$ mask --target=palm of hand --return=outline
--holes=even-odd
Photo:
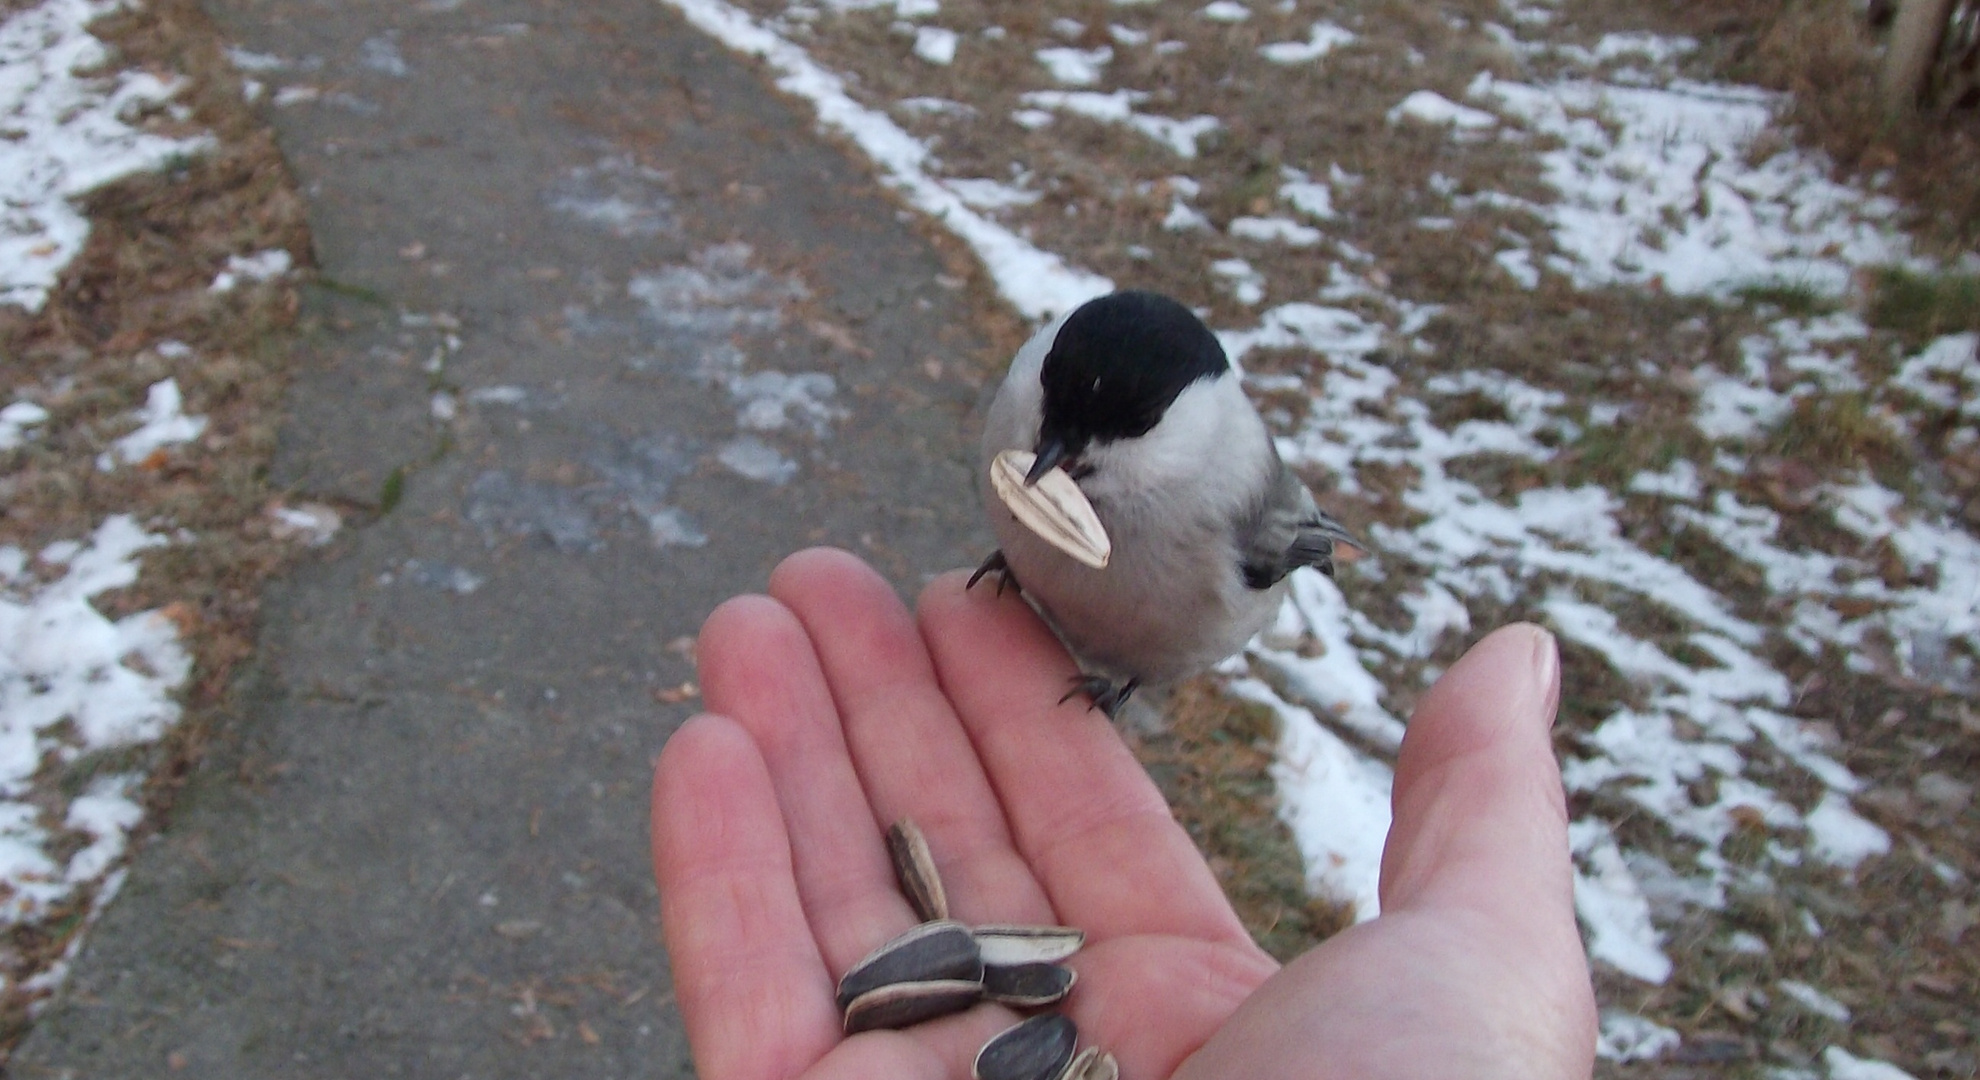
[[[1593,1007],[1569,898],[1563,808],[1545,728],[1552,711],[1551,643],[1534,631],[1499,633],[1451,671],[1418,711],[1397,772],[1396,823],[1384,860],[1384,916],[1330,940],[1282,970],[1250,941],[1194,847],[1109,724],[1073,704],[1048,709],[1074,671],[1063,651],[1021,601],[963,592],[958,574],[929,587],[917,624],[873,571],[841,553],[802,552],[772,575],[771,598],[739,597],[712,615],[698,643],[707,715],[672,737],[657,770],[652,829],[666,940],[699,1073],[706,1080],[782,1077],[965,1077],[977,1046],[1017,1016],[992,1005],[907,1030],[842,1037],[832,991],[837,974],[915,921],[894,883],[880,836],[890,821],[912,817],[930,838],[957,918],[967,922],[1066,923],[1086,930],[1089,944],[1073,961],[1080,983],[1065,1006],[1087,1042],[1112,1050],[1129,1080],[1172,1076],[1586,1076],[1592,1055]]]

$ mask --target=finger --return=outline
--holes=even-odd
[[[797,1075],[839,1041],[832,982],[809,929],[797,891],[788,837],[765,764],[745,731],[728,719],[703,715],[684,724],[669,740],[656,767],[651,820],[653,859],[661,898],[663,935],[674,975],[674,987],[700,1075],[708,1080],[749,1080]]]
[[[928,838],[956,917],[968,922],[1042,922],[1051,918],[1050,903],[1015,848],[1001,808],[973,747],[936,679],[934,668],[912,617],[883,578],[849,553],[821,549],[790,556],[771,577],[771,593],[789,606],[809,632],[826,675],[857,770],[880,827],[910,817]]]
[[[1559,659],[1552,636],[1536,626],[1516,624],[1489,635],[1446,672],[1419,704],[1399,753],[1393,798],[1394,818],[1382,866],[1383,912],[1415,908],[1465,908],[1511,922],[1573,926],[1571,869],[1567,854],[1565,800],[1549,734],[1558,698]]]
[[[1062,647],[1022,601],[981,590],[965,593],[963,574],[947,574],[922,593],[920,626],[945,691],[956,707],[996,790],[1018,847],[1044,886],[1060,919],[1102,937],[1138,933],[1164,933],[1251,945],[1247,936],[1199,853],[1105,716],[1077,701],[1058,704],[1076,670]]]
[[[1016,1022],[1016,1018],[1007,1008],[981,1004],[965,1012],[916,1025],[908,1030],[867,1032],[844,1040],[813,1067],[804,1080],[872,1080],[877,1077],[907,1080],[965,1080],[971,1076],[971,1066],[978,1051],[993,1036]]]
[[[836,975],[913,921],[875,832],[874,820],[844,742],[836,711],[811,643],[797,618],[781,604],[767,597],[745,596],[727,602],[710,615],[696,646],[705,703],[711,710],[732,717],[747,730],[764,759],[789,838],[797,888],[808,922],[831,972]]]
[[[1232,948],[1225,943],[1143,936],[1106,940],[1083,950],[1069,961],[1079,972],[1079,986],[1106,987],[1112,992],[1097,993],[1076,989],[1064,1009],[1078,1024],[1083,1041],[1106,1048],[1117,1057],[1123,1077],[1167,1077],[1278,970],[1278,964],[1260,950]]]

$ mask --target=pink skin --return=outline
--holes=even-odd
[[[677,997],[702,1080],[814,1077],[966,1078],[978,1046],[1017,1017],[991,1004],[905,1031],[842,1037],[832,995],[837,974],[915,920],[893,881],[882,834],[892,820],[914,818],[936,853],[956,917],[966,922],[1064,923],[1088,931],[1068,1011],[1089,1043],[1112,1050],[1127,1077],[1447,1077],[1570,1080],[1591,1075],[1596,1011],[1572,906],[1564,800],[1549,733],[1558,697],[1558,660],[1552,637],[1530,625],[1507,626],[1482,640],[1422,699],[1400,753],[1381,887],[1383,913],[1280,967],[1251,942],[1189,839],[1106,719],[1076,703],[1054,706],[1076,668],[1046,628],[1017,597],[963,589],[961,573],[936,580],[912,616],[875,572],[847,553],[816,549],[791,556],[771,575],[770,596],[741,596],[716,609],[698,640],[705,713],[672,736],[657,766],[652,817],[653,853]]]

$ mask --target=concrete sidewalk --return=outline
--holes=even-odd
[[[855,164],[813,136],[809,116],[652,0],[367,2],[216,0],[209,8],[269,84],[272,120],[309,201],[323,286],[313,289],[277,480],[306,497],[396,506],[338,539],[269,596],[256,671],[173,813],[90,938],[67,988],[9,1064],[13,1077],[574,1077],[686,1076],[690,1068],[660,951],[644,824],[650,758],[694,705],[683,638],[723,597],[758,587],[781,555],[815,542],[860,549],[909,593],[931,572],[970,561],[990,546],[974,515],[966,432],[985,346],[965,292],[942,286],[943,263]]]

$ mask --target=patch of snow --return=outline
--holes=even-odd
[[[1026,105],[1065,112],[1096,121],[1123,125],[1167,147],[1181,158],[1194,160],[1198,155],[1198,140],[1219,128],[1222,123],[1214,116],[1199,116],[1184,120],[1136,112],[1133,107],[1151,96],[1145,91],[1123,89],[1107,93],[1088,91],[1034,91],[1023,94],[1021,99]]]
[[[956,56],[960,40],[959,35],[954,31],[939,27],[923,26],[916,29],[913,51],[915,55],[926,62],[940,66],[952,64]]]
[[[270,533],[275,539],[299,541],[311,547],[321,546],[329,542],[341,528],[343,518],[334,508],[322,503],[305,502],[292,507],[278,503],[271,505],[266,511],[270,521]]]
[[[39,426],[49,419],[48,411],[36,404],[28,401],[16,401],[0,410],[0,453],[23,445],[27,437],[27,429]]]
[[[1693,422],[1702,434],[1715,441],[1751,439],[1775,425],[1791,411],[1792,403],[1788,396],[1754,384],[1748,379],[1724,374],[1712,365],[1702,364],[1692,371],[1697,387],[1697,410]]]
[[[1909,260],[1909,244],[1895,228],[1896,202],[1831,181],[1824,160],[1800,150],[1780,149],[1754,162],[1756,139],[1771,126],[1781,98],[1749,88],[1675,81],[1663,88],[1629,87],[1587,80],[1532,85],[1495,79],[1486,72],[1467,91],[1472,98],[1493,103],[1533,133],[1559,139],[1562,147],[1540,153],[1544,177],[1561,199],[1544,210],[1561,252],[1558,268],[1584,286],[1656,283],[1674,293],[1722,295],[1749,282],[1792,282],[1840,295],[1854,267]]]
[[[192,668],[173,621],[159,611],[146,611],[111,622],[90,602],[97,594],[135,583],[140,552],[166,543],[124,514],[107,518],[86,541],[50,544],[37,561],[61,574],[43,581],[23,580],[17,570],[0,587],[0,897],[0,924],[11,925],[37,918],[87,884],[98,883],[97,903],[106,901],[108,879],[135,822],[134,777],[98,777],[81,793],[65,800],[59,787],[37,787],[32,781],[48,762],[71,762],[93,752],[154,742],[180,718],[173,696]],[[57,863],[63,831],[90,836],[89,843]],[[20,550],[0,547],[0,565],[26,566]],[[59,804],[52,811],[42,804],[52,797]]]
[[[1851,1010],[1839,1001],[1806,983],[1795,980],[1782,979],[1775,984],[1780,991],[1810,1011],[1840,1024],[1848,1024],[1852,1016]]]
[[[817,0],[824,8],[840,13],[873,10],[892,7],[897,18],[908,19],[930,16],[939,12],[939,0]]]
[[[1380,703],[1386,695],[1382,682],[1367,670],[1353,642],[1354,632],[1345,598],[1331,579],[1314,571],[1300,570],[1291,575],[1288,602],[1279,612],[1276,625],[1248,646],[1248,653],[1283,681],[1294,696],[1377,748],[1390,752],[1400,747],[1405,726]],[[1297,649],[1274,646],[1273,641],[1306,641],[1310,647]],[[1354,886],[1373,888],[1373,878]]]
[[[1727,949],[1733,953],[1745,955],[1766,955],[1772,951],[1765,939],[1749,931],[1739,930],[1732,932],[1727,941]]]
[[[224,52],[228,60],[238,71],[252,73],[265,73],[283,70],[289,66],[288,62],[276,55],[257,52],[233,45],[225,46]]]
[[[1064,47],[1040,49],[1034,55],[1057,83],[1079,86],[1090,86],[1099,82],[1103,67],[1113,59],[1113,48],[1102,46],[1091,49],[1083,49]]]
[[[1235,0],[1215,0],[1198,11],[1202,17],[1214,21],[1228,23],[1244,22],[1250,18],[1251,12],[1249,8]]]
[[[1828,1080],[1917,1080],[1912,1074],[1881,1060],[1869,1058],[1858,1058],[1839,1046],[1828,1046],[1822,1056],[1823,1063],[1828,1072]]]
[[[1208,218],[1188,203],[1200,193],[1200,186],[1193,179],[1183,176],[1173,176],[1165,181],[1171,200],[1170,209],[1161,224],[1166,231],[1212,230],[1212,226]],[[1153,184],[1143,188],[1144,193],[1155,190]]]
[[[1320,723],[1312,711],[1284,700],[1262,680],[1240,677],[1229,684],[1230,694],[1271,708],[1280,721],[1280,743],[1272,773],[1282,796],[1280,815],[1294,835],[1305,858],[1310,889],[1317,894],[1352,903],[1359,922],[1379,915],[1378,886],[1382,851],[1391,821],[1390,800],[1394,777],[1390,767],[1352,748]]]
[[[1909,391],[1928,404],[1943,410],[1957,411],[1969,419],[1980,419],[1980,334],[1968,332],[1940,337],[1901,365],[1891,384]]]
[[[1483,131],[1498,126],[1499,120],[1493,114],[1456,103],[1433,91],[1421,90],[1411,93],[1388,113],[1389,123],[1394,124],[1407,120],[1435,126],[1446,126],[1465,131]]]
[[[1693,501],[1700,497],[1703,489],[1697,467],[1690,460],[1678,459],[1661,472],[1641,471],[1629,481],[1627,488],[1631,493],[1654,495],[1684,501]]]
[[[287,274],[293,267],[293,258],[288,251],[281,249],[268,249],[244,256],[229,255],[224,269],[217,274],[209,287],[209,291],[219,293],[230,291],[244,281],[261,282],[273,280]]]
[[[1891,841],[1889,834],[1853,811],[1846,797],[1830,790],[1805,817],[1804,823],[1810,835],[1810,850],[1816,857],[1829,864],[1851,871],[1870,857],[1889,853]]]
[[[1689,55],[1697,50],[1697,42],[1691,39],[1636,32],[1606,34],[1591,51],[1595,59],[1604,62],[1625,58],[1646,60],[1655,65],[1662,66]]]
[[[1654,1060],[1681,1045],[1682,1039],[1678,1032],[1621,1009],[1611,1008],[1602,1010],[1596,1052],[1598,1058],[1619,1063]]]
[[[1330,22],[1323,21],[1312,24],[1308,39],[1303,42],[1274,42],[1261,46],[1258,51],[1263,58],[1276,64],[1287,65],[1311,63],[1324,57],[1336,49],[1354,42],[1357,38],[1352,32]]]
[[[1280,243],[1295,247],[1310,247],[1319,244],[1324,237],[1319,229],[1284,218],[1243,216],[1232,220],[1227,229],[1230,235],[1238,238],[1270,243]]]
[[[913,115],[946,116],[965,118],[977,115],[977,110],[968,104],[938,97],[923,96],[902,99],[894,103],[894,108]]]
[[[1587,945],[1590,957],[1632,977],[1653,984],[1663,984],[1671,974],[1673,964],[1663,949],[1663,939],[1652,923],[1649,903],[1629,869],[1607,822],[1586,817],[1569,825],[1569,842],[1579,862],[1575,872],[1575,909],[1587,932]]]
[[[1502,250],[1495,255],[1494,262],[1524,288],[1531,290],[1537,288],[1540,282],[1540,270],[1533,265],[1531,249],[1521,247]]]
[[[160,169],[176,158],[201,152],[212,144],[208,137],[177,139],[150,134],[130,118],[170,101],[181,85],[140,70],[102,72],[112,59],[104,44],[85,30],[90,23],[123,7],[117,0],[44,0],[8,14],[0,25],[0,181],[0,302],[38,313],[62,271],[82,249],[91,226],[72,201],[104,185],[136,173]]]
[[[139,413],[140,427],[112,444],[111,449],[98,456],[96,465],[100,471],[110,472],[120,464],[135,464],[143,461],[162,448],[191,441],[204,433],[208,419],[184,415],[182,396],[175,379],[168,378],[150,386],[146,404]]]
[[[988,178],[952,178],[941,181],[969,205],[978,209],[992,210],[1033,205],[1042,197],[1038,192],[1027,190]]]
[[[1282,182],[1278,190],[1278,197],[1303,213],[1318,220],[1334,220],[1337,216],[1332,201],[1332,189],[1327,183],[1316,181],[1300,170],[1288,166],[1281,169]]]
[[[1213,262],[1210,268],[1212,275],[1222,280],[1225,286],[1242,305],[1253,306],[1261,302],[1265,294],[1265,279],[1247,260],[1232,258]]]

